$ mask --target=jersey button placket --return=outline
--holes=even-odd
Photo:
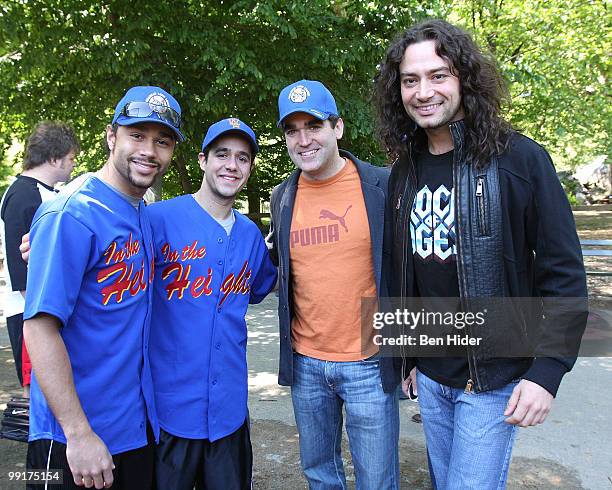
[[[216,261],[221,274],[222,282],[225,278],[226,272],[224,265],[227,263],[228,245],[227,243],[224,247],[224,239],[220,236],[216,239],[219,245],[220,256]],[[214,341],[215,350],[220,351],[221,349],[221,343],[216,338],[217,336],[216,321],[215,321],[210,341],[212,345]],[[216,378],[211,381],[211,387],[216,387],[218,381]],[[220,315],[222,308],[217,302],[216,312]],[[211,398],[210,402],[212,407],[213,400]],[[218,298],[218,302],[221,298],[221,293]],[[214,425],[214,416],[211,421]],[[211,373],[211,377],[216,375]]]

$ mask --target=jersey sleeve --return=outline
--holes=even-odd
[[[267,248],[262,237],[259,238],[257,249],[258,254],[257,271],[252,284],[249,302],[251,304],[255,304],[261,302],[274,287],[276,285],[277,277],[277,269],[272,262]]]
[[[87,270],[95,240],[94,233],[67,212],[47,212],[34,221],[30,236],[31,248],[28,271],[28,287],[26,291],[26,301],[24,319],[29,319],[40,313],[50,314],[58,318],[64,327],[75,308],[83,278]]]
[[[6,252],[6,261],[13,291],[22,291],[26,289],[27,273],[27,264],[22,258],[19,249],[22,240],[22,236],[29,232],[35,212],[42,202],[39,194],[33,190],[18,195],[14,193],[7,202],[5,206],[3,219],[5,228]]]

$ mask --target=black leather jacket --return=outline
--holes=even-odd
[[[464,123],[459,121],[450,124],[454,147],[453,174],[453,192],[455,196],[455,223],[459,288],[462,304],[469,310],[472,298],[517,297],[559,297],[586,298],[586,280],[580,248],[570,207],[556,175],[550,158],[544,149],[531,140],[517,133],[512,134],[510,148],[480,171],[465,162],[464,154]],[[409,224],[411,207],[417,190],[416,172],[412,159],[412,149],[409,145],[407,154],[393,165],[389,183],[389,212],[392,238],[390,254],[391,270],[397,271],[390,283],[391,296],[404,298],[415,296],[414,273],[411,250]],[[519,377],[534,381],[555,395],[563,375],[573,367],[576,358],[492,358],[479,347],[468,347],[470,379],[466,388],[479,392],[498,388]],[[545,305],[538,315],[546,343],[546,335],[564,335],[554,324],[560,312],[547,311]],[[587,311],[585,301],[580,303],[580,311],[573,311],[575,336],[580,337],[586,325]],[[496,335],[506,327],[502,324],[495,326]],[[515,314],[521,319],[523,312],[519,311]],[[409,361],[406,368],[415,364]]]

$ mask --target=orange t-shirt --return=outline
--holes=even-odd
[[[293,348],[298,353],[319,359],[334,361],[352,361],[368,358],[379,350],[372,341],[373,331],[368,327],[362,336],[361,317],[361,297],[376,297],[369,224],[358,172],[353,162],[346,158],[346,163],[340,172],[331,178],[320,181],[307,180],[303,175],[299,179],[291,226],[290,245],[290,260],[294,306],[294,316],[292,320],[292,332]]]

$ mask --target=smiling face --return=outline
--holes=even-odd
[[[152,184],[157,176],[165,172],[171,160],[176,142],[172,130],[161,124],[149,122],[127,126],[118,126],[115,132],[110,125],[107,129],[107,141],[110,151],[109,161],[110,165],[109,183],[122,192],[135,197],[141,197]]]
[[[208,154],[202,153],[198,156],[201,168],[205,172],[203,186],[214,195],[223,199],[234,199],[246,183],[250,175],[253,159],[251,145],[242,137],[231,134],[225,136],[221,136],[213,141],[208,148]]]
[[[328,178],[336,174],[342,167],[344,161],[339,155],[337,141],[343,136],[343,122],[341,118],[337,120],[335,127],[332,126],[329,120],[322,121],[307,113],[298,112],[290,115],[285,118],[282,124],[288,152],[291,159],[307,178],[318,180]]]
[[[461,88],[459,79],[454,73],[448,62],[436,54],[435,41],[425,41],[409,45],[406,49],[399,67],[401,94],[402,102],[407,113],[418,125],[426,130],[433,130],[463,118],[464,114],[461,102]]]

